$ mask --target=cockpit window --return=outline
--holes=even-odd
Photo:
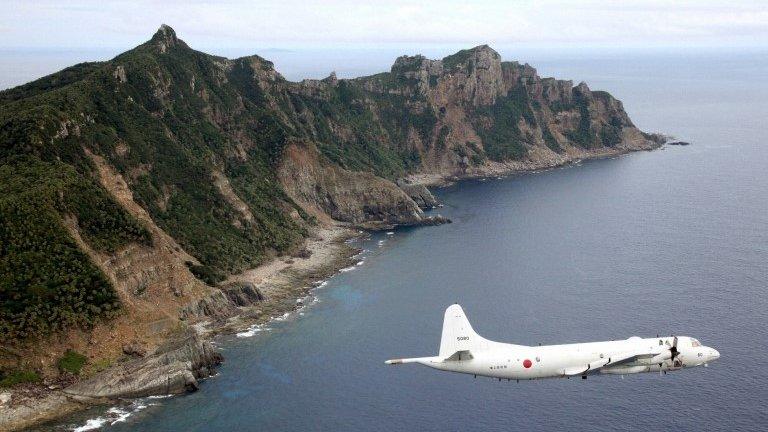
[[[701,345],[701,343],[696,339],[691,339],[692,348],[693,347],[700,347]]]

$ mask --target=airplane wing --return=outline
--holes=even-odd
[[[584,375],[600,368],[603,367],[610,362],[610,359],[600,359],[585,365],[581,365],[567,368],[561,371],[562,376],[569,376]]]
[[[630,352],[626,353],[619,353],[610,357],[597,360],[585,365],[581,365],[567,368],[561,371],[562,376],[573,376],[584,375],[593,373],[602,368],[631,362],[639,358],[652,357],[658,354],[654,352]]]

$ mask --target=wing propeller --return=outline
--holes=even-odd
[[[671,360],[673,368],[675,365],[676,357],[680,354],[679,350],[677,348],[678,342],[678,338],[677,336],[673,336],[673,341],[672,345],[669,349],[670,356],[669,359]],[[662,371],[663,362],[659,362],[660,370],[660,376],[663,372],[665,375],[666,371]]]
[[[680,354],[677,348],[678,341],[678,337],[674,335],[673,340],[673,344],[671,348],[670,349],[671,354],[671,358],[673,365],[674,365],[676,357]]]

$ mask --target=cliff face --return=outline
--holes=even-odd
[[[407,110],[414,115],[425,113],[435,116],[429,134],[408,133],[405,143],[408,149],[417,152],[421,161],[418,172],[445,175],[482,174],[488,167],[500,162],[514,162],[516,167],[554,165],[578,157],[588,157],[590,152],[610,150],[622,151],[653,148],[658,145],[654,137],[644,134],[634,127],[620,102],[605,92],[591,92],[584,82],[575,87],[572,82],[539,77],[533,67],[515,62],[502,62],[499,55],[488,46],[481,46],[438,60],[430,60],[420,56],[398,58],[390,73],[353,80],[369,92],[369,99],[375,100],[383,95],[400,94],[408,97]]]
[[[44,336],[73,330],[77,335],[59,342],[41,363],[49,368],[67,347],[107,346],[105,357],[117,356],[122,342],[167,334],[185,322],[228,316],[247,298],[256,303],[258,294],[230,295],[215,284],[279,255],[295,252],[312,229],[335,221],[366,227],[438,223],[422,213],[437,204],[427,189],[404,179],[474,176],[510,170],[551,167],[578,158],[652,148],[659,144],[633,126],[619,101],[604,92],[592,92],[586,85],[539,77],[531,66],[505,61],[487,45],[465,50],[440,60],[404,56],[397,59],[389,72],[348,80],[332,75],[323,80],[286,81],[265,58],[251,56],[232,60],[193,51],[165,25],[149,41],[106,62],[81,64],[0,94],[0,255],[0,338],[24,346]],[[19,360],[0,349],[0,369]],[[130,324],[144,316],[139,327]]]
[[[324,213],[336,220],[358,224],[368,222],[401,223],[405,224],[418,222],[421,218],[421,211],[414,201],[392,182],[367,172],[355,172],[346,170],[334,164],[324,163],[315,148],[290,144],[286,149],[278,170],[278,178],[288,194],[305,208],[314,210],[314,213]]]

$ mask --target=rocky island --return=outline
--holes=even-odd
[[[400,56],[389,71],[361,78],[287,81],[263,57],[251,56],[232,60],[192,50],[165,25],[147,42],[106,62],[82,63],[0,94],[0,385],[0,429],[18,429],[115,398],[175,393],[196,389],[198,380],[209,375],[222,358],[208,341],[215,332],[239,329],[291,310],[316,281],[349,264],[355,251],[343,241],[364,229],[448,222],[424,213],[438,203],[425,186],[460,179],[553,167],[580,160],[660,147],[664,138],[637,130],[616,98],[581,83],[539,77],[533,66],[505,61],[485,44],[435,61],[421,56]]]

